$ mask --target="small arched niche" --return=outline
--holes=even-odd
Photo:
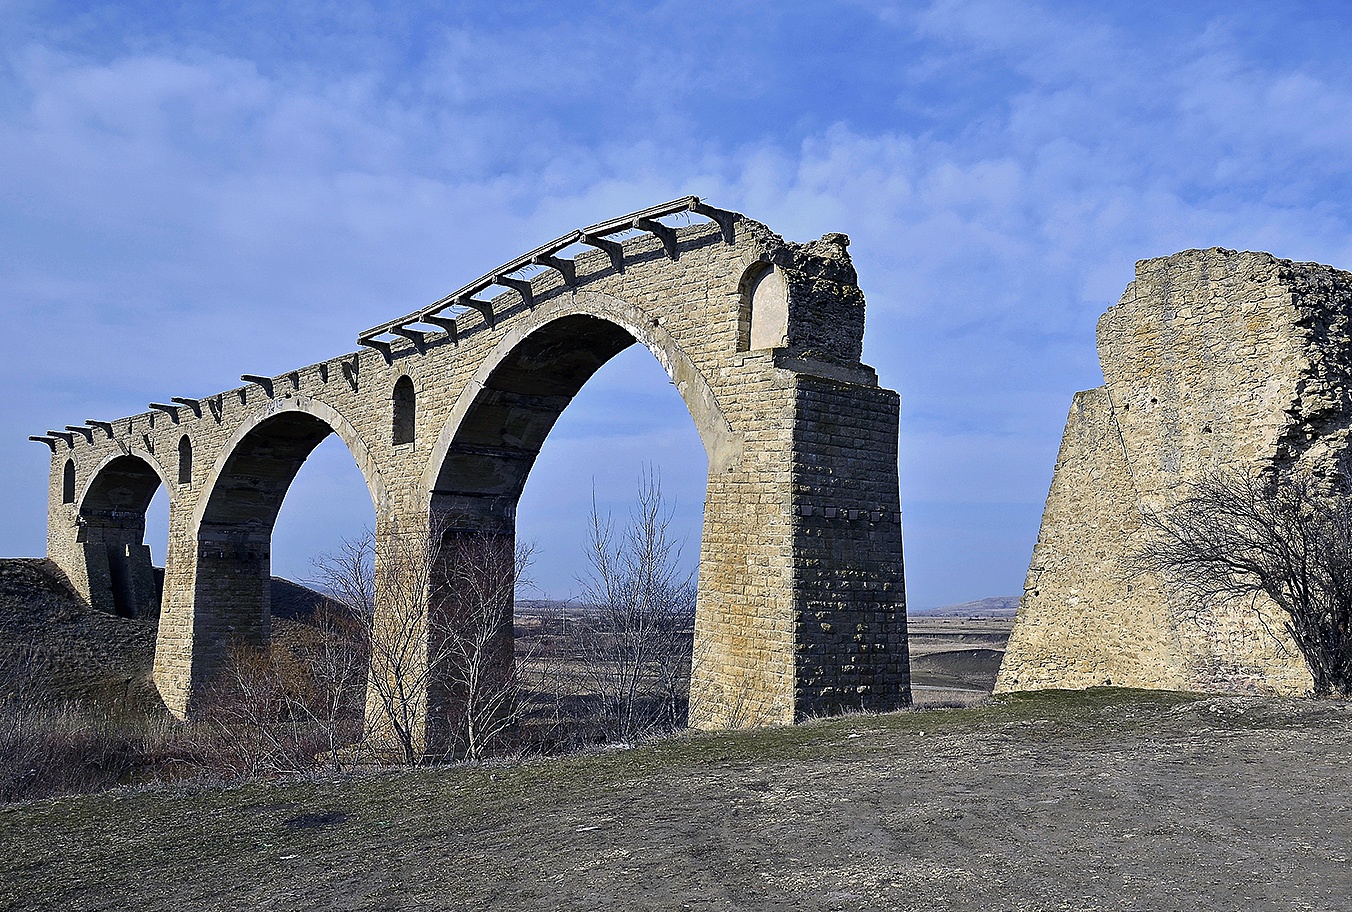
[[[76,472],[73,460],[68,459],[64,466],[63,473],[62,502],[65,504],[73,504],[75,501],[76,487]]]
[[[786,347],[788,343],[788,315],[787,284],[781,271],[773,264],[757,264],[747,275],[743,283],[744,304],[743,309],[744,316],[741,337],[743,341],[742,350],[760,350]]]
[[[185,435],[179,439],[178,448],[178,469],[177,482],[181,485],[188,485],[192,482],[193,462],[193,448],[189,437]]]
[[[413,443],[415,435],[416,397],[412,379],[404,374],[395,383],[392,396],[392,443],[396,445]]]

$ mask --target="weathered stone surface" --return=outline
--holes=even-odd
[[[516,504],[534,461],[557,417],[596,369],[635,341],[655,353],[684,399],[710,457],[699,580],[692,718],[709,727],[789,721],[846,708],[886,709],[909,703],[897,465],[898,401],[859,360],[865,305],[841,234],[805,245],[787,243],[764,226],[741,217],[730,225],[696,224],[676,231],[676,257],[651,233],[624,239],[622,258],[597,250],[576,256],[574,282],[547,268],[531,277],[528,302],[517,289],[494,298],[491,321],[473,310],[457,318],[457,331],[395,340],[388,352],[362,350],[168,410],[155,409],[52,445],[48,552],[90,601],[115,608],[114,555],[127,566],[138,561],[146,506],[161,481],[170,492],[170,535],[154,675],[168,706],[185,714],[233,645],[263,643],[268,636],[271,530],[283,498],[300,465],[322,438],[338,433],[363,473],[377,515],[377,534],[428,527],[432,516],[455,527],[514,535]],[[772,332],[753,333],[758,316],[777,321]],[[68,462],[75,475],[72,497],[64,488]],[[753,349],[752,338],[774,338],[773,347]]]
[[[1164,508],[1188,480],[1208,471],[1230,468],[1347,474],[1352,420],[1352,275],[1324,265],[1295,263],[1262,253],[1207,249],[1139,262],[1135,280],[1098,322],[1098,346],[1106,385],[1075,396],[1015,626],[997,684],[997,691],[1113,684],[1212,691],[1304,692],[1312,685],[1308,673],[1269,605],[1262,617],[1247,604],[1213,605],[1200,613],[1176,601],[1154,577],[1127,575],[1122,564],[1139,536],[1142,510]]]

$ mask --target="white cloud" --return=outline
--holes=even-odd
[[[787,99],[774,94],[799,63],[773,57],[789,16],[759,30],[752,15],[731,11],[717,23],[690,23],[677,4],[619,19],[611,28],[431,22],[416,55],[382,32],[362,57],[360,31],[383,21],[359,15],[331,44],[352,55],[290,60],[234,51],[225,40],[143,40],[93,56],[41,37],[11,48],[0,113],[0,195],[16,204],[0,213],[0,288],[9,332],[24,341],[0,369],[0,384],[21,392],[1,405],[0,480],[12,495],[0,552],[40,550],[45,458],[10,441],[47,426],[140,410],[152,398],[225,389],[242,371],[277,372],[350,349],[356,330],[430,300],[490,266],[578,225],[692,191],[762,220],[792,240],[846,230],[870,306],[866,355],[904,399],[903,480],[911,502],[963,505],[966,526],[932,526],[941,507],[906,525],[909,538],[978,536],[982,523],[1005,523],[991,565],[1007,568],[1026,560],[1070,393],[1098,383],[1093,324],[1130,278],[1135,259],[1217,244],[1352,266],[1346,164],[1352,136],[1352,87],[1337,67],[1252,56],[1222,20],[1161,41],[1102,19],[1094,8],[945,0],[916,13],[908,7],[879,12],[885,34],[802,66],[857,79]],[[656,433],[693,434],[688,418],[668,402],[659,428],[629,429],[623,442],[593,434],[558,442],[581,460],[646,449]],[[917,544],[912,590],[952,598],[986,596]],[[896,106],[860,112],[850,93],[896,92]]]

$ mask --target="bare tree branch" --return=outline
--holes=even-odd
[[[521,687],[513,655],[512,624],[515,589],[530,559],[530,548],[514,549],[511,535],[455,532],[435,518],[426,529],[386,528],[378,538],[370,532],[315,560],[319,584],[365,626],[364,637],[371,660],[366,692],[369,711],[368,741],[394,753],[404,765],[422,761],[430,749],[424,738],[427,726],[438,726],[448,740],[449,750],[467,759],[480,759],[504,746],[507,734],[514,728]]]
[[[631,520],[618,539],[610,516],[602,517],[593,500],[590,534],[586,549],[590,572],[580,581],[583,602],[592,613],[580,639],[580,649],[600,698],[602,719],[611,740],[629,741],[655,731],[670,730],[685,724],[696,588],[693,572],[680,570],[681,544],[670,536],[671,511],[664,502],[659,476],[651,470],[643,475]]]
[[[1315,696],[1352,695],[1352,490],[1346,485],[1298,473],[1275,478],[1239,473],[1216,473],[1190,484],[1172,506],[1143,515],[1147,540],[1128,561],[1131,571],[1157,573],[1197,611],[1204,613],[1216,604],[1245,599],[1257,610],[1266,600],[1284,614],[1284,628],[1312,674]]]

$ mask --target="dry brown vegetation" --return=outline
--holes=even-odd
[[[370,767],[378,760],[360,749],[366,673],[366,630],[332,602],[297,584],[274,580],[273,647],[267,654],[240,652],[200,715],[190,725],[171,719],[159,703],[149,678],[154,644],[152,624],[98,613],[82,604],[45,560],[0,560],[0,789],[0,802],[96,791],[123,785],[201,780],[222,781]],[[615,607],[528,600],[517,603],[513,623],[517,662],[509,740],[500,741],[498,754],[516,757],[561,753],[668,732],[682,726],[687,709],[693,636],[692,593],[677,574],[649,574],[647,585],[634,585],[632,566],[628,583],[611,569]],[[1008,621],[921,617],[912,620],[917,705],[963,705],[988,698]],[[668,552],[660,535],[648,539],[646,564]],[[646,625],[657,634],[649,639],[635,635]],[[601,537],[601,549],[615,551],[615,541]],[[622,596],[646,591],[647,602]]]
[[[334,602],[293,583],[274,581],[273,647],[266,652],[234,651],[227,671],[190,724],[172,719],[159,703],[149,678],[154,642],[151,624],[97,613],[82,603],[46,561],[0,561],[0,681],[0,802],[97,791],[117,786],[198,779],[221,781],[372,766],[388,761],[361,750],[369,630]],[[499,724],[498,753],[517,756],[573,750],[611,739],[614,727],[597,684],[609,679],[592,665],[604,630],[596,608],[545,602],[523,603],[514,626],[519,670],[512,690],[492,690],[493,700],[512,699],[511,707],[498,706],[481,696],[481,718]],[[679,681],[651,658],[638,675],[630,711],[668,718],[673,701],[680,713],[688,699],[688,662]],[[692,630],[687,623],[674,632],[688,657]]]

